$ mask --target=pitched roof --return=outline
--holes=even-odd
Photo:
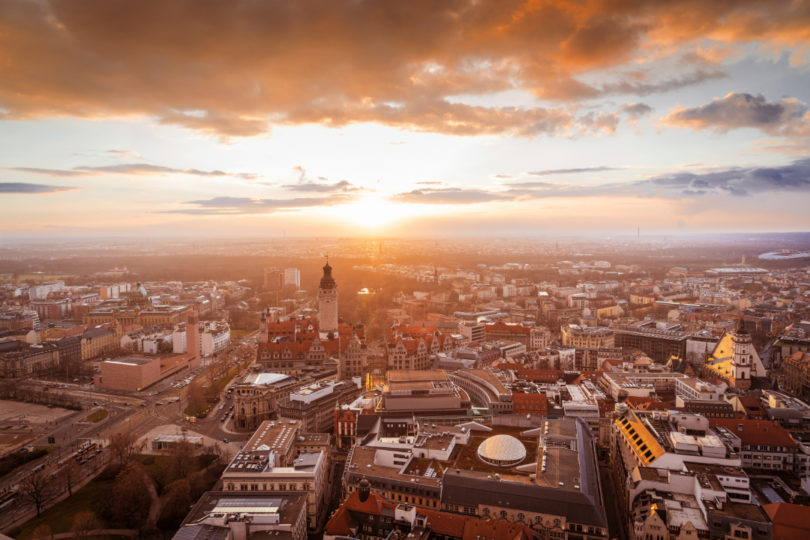
[[[783,540],[804,540],[810,537],[810,507],[806,506],[783,502],[764,504],[762,508],[769,516],[773,524],[773,538]]]
[[[711,418],[709,419],[711,427],[721,426],[726,428],[740,438],[743,445],[751,446],[755,445],[796,447],[796,443],[792,436],[782,426],[775,422],[763,420],[735,419]]]

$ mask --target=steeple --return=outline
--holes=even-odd
[[[320,281],[320,289],[326,289],[335,288],[336,284],[335,280],[332,276],[331,272],[332,268],[329,264],[327,255],[326,263],[323,267],[323,275]]]
[[[327,261],[323,268],[323,276],[320,281],[318,294],[319,324],[319,330],[323,338],[328,336],[329,333],[337,334],[338,328],[338,302],[337,285],[332,273],[332,268]]]

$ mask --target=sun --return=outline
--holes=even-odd
[[[377,229],[390,225],[407,217],[411,214],[405,205],[394,203],[378,195],[365,195],[350,203],[332,208],[337,216],[361,229]]]

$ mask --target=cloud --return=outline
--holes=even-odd
[[[675,198],[709,195],[717,195],[725,197],[730,195],[745,196],[757,193],[776,192],[801,192],[810,191],[810,157],[779,167],[762,167],[732,168],[700,173],[680,172],[657,175],[646,179],[628,182],[593,185],[559,184],[529,182],[508,184],[510,188],[505,194],[530,198],[613,196]]]
[[[474,204],[487,202],[511,200],[512,197],[500,194],[496,192],[480,189],[444,188],[439,188],[435,189],[419,189],[393,195],[389,198],[395,202],[419,204]]]
[[[78,188],[41,184],[13,182],[0,182],[0,194],[42,194],[59,192],[64,191],[70,191]]]
[[[644,103],[638,102],[628,104],[624,105],[620,108],[620,112],[624,113],[633,119],[638,119],[652,112],[653,108]]]
[[[772,135],[789,136],[810,136],[810,114],[806,104],[794,98],[784,98],[776,102],[767,101],[763,94],[753,95],[746,93],[730,93],[722,98],[716,98],[710,103],[692,108],[679,106],[670,111],[668,115],[661,119],[662,124],[681,128],[706,129],[724,133],[732,129],[747,128],[755,128]]]
[[[106,152],[116,158],[121,159],[139,159],[141,156],[137,151],[124,149],[110,149],[106,151]]]
[[[331,184],[327,183],[307,182],[292,184],[286,184],[281,186],[283,189],[291,191],[308,192],[313,192],[330,193],[334,192],[339,193],[347,193],[361,191],[365,188],[358,186],[356,186],[345,180],[342,180]]]
[[[308,197],[288,199],[277,199],[257,198],[222,196],[206,199],[188,201],[184,204],[195,205],[191,208],[181,208],[161,211],[160,213],[199,215],[220,215],[263,214],[298,210],[307,208],[333,206],[350,202],[354,197],[350,195],[340,194],[336,194],[326,197]]]
[[[619,94],[646,96],[700,83],[724,75],[708,54],[695,54],[674,69],[650,68],[660,56],[681,57],[685,51],[704,51],[708,40],[715,49],[755,42],[773,51],[789,51],[799,58],[810,35],[810,15],[802,2],[596,1],[586,8],[574,1],[526,2],[519,0],[451,0],[438,6],[432,2],[359,2],[355,0],[316,0],[311,2],[199,1],[122,0],[44,1],[3,3],[0,19],[0,81],[0,109],[10,119],[65,116],[92,118],[141,115],[220,137],[248,137],[268,132],[273,126],[315,122],[332,127],[367,121],[413,130],[458,135],[568,135],[616,128],[613,117],[573,119],[572,113],[579,101]],[[450,101],[454,95],[487,95],[507,90],[522,90],[544,101],[555,100],[562,105],[521,109],[464,106]]]
[[[574,168],[550,169],[527,172],[525,174],[533,176],[552,176],[567,174],[575,174],[595,172],[619,170],[620,168],[604,166],[598,166],[594,167]]]
[[[506,183],[499,189],[465,189],[461,188],[421,189],[395,195],[390,198],[395,201],[416,204],[468,204],[504,201],[520,201],[551,198],[614,197],[678,199],[711,196],[727,198],[731,196],[750,196],[755,194],[779,192],[810,193],[810,157],[777,167],[756,167],[723,169],[700,173],[680,172],[657,175],[645,179],[594,185],[532,181]],[[596,170],[613,170],[608,167],[536,171],[537,176],[548,176],[558,174],[571,174]]]
[[[233,177],[252,180],[259,176],[253,173],[235,173],[218,170],[203,170],[194,168],[182,169],[144,163],[127,163],[114,165],[98,166],[81,166],[70,169],[56,169],[25,167],[17,167],[8,169],[17,171],[57,177],[94,176],[107,173],[114,174],[137,175],[156,175],[177,174],[210,177]]]

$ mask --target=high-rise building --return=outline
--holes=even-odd
[[[335,280],[332,276],[332,268],[327,261],[323,269],[323,275],[320,281],[318,296],[319,322],[319,331],[322,333],[336,333],[338,330],[338,306],[337,285]]]
[[[285,285],[285,272],[278,268],[272,267],[264,268],[264,289],[270,291],[278,291]]]
[[[300,288],[301,284],[300,271],[298,268],[286,268],[284,271],[284,285],[289,286],[291,285],[297,287],[295,288]]]
[[[193,311],[189,311],[186,315],[186,332],[187,354],[198,360],[200,356],[199,318],[197,312]]]

